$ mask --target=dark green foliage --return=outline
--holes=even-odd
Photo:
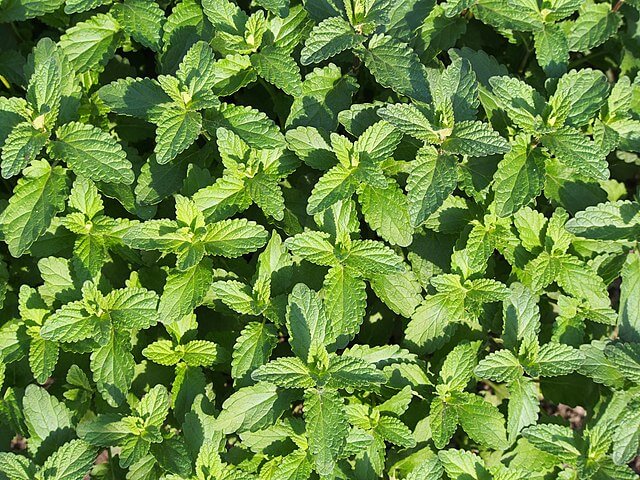
[[[640,55],[639,0],[447,0],[0,0],[0,480],[439,480],[636,480],[640,437]]]

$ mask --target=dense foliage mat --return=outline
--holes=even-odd
[[[312,479],[473,480],[630,480],[638,478],[640,427],[640,156],[640,0],[355,0],[155,0],[1,0],[0,5],[0,314],[0,480],[305,480]]]

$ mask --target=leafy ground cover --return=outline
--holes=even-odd
[[[636,480],[640,434],[640,157],[640,2],[579,0],[252,0],[1,0],[0,13],[0,480],[306,480],[310,479],[473,480]]]

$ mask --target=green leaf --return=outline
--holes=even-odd
[[[522,429],[537,422],[539,409],[538,389],[535,382],[525,377],[522,377],[510,383],[508,387],[509,395],[509,399],[507,419],[507,429],[509,440],[512,443],[520,433]]]
[[[493,477],[485,467],[483,461],[479,456],[472,452],[461,450],[447,449],[438,452],[438,457],[446,473],[451,479],[462,480],[470,479],[477,480],[488,480],[492,478],[501,478],[499,477]]]
[[[407,268],[404,272],[387,275],[377,275],[370,279],[370,286],[378,297],[394,312],[406,318],[410,318],[422,300],[422,288],[414,272]]]
[[[528,136],[517,136],[509,152],[505,155],[498,165],[498,169],[494,178],[494,185],[496,208],[498,214],[505,217],[513,214],[536,198],[542,191],[545,179],[545,156],[540,149],[532,146]]]
[[[173,342],[169,340],[158,340],[148,345],[143,349],[142,354],[147,358],[156,363],[169,366],[177,364],[181,359],[181,355],[175,351]]]
[[[534,30],[542,26],[542,19],[537,5],[529,4],[525,2],[517,2],[504,6],[497,2],[490,0],[484,0],[478,3],[476,13],[482,21],[488,23],[501,30],[508,28],[517,30],[526,31]]]
[[[363,55],[365,64],[380,85],[393,90],[400,94],[405,95],[417,101],[429,102],[431,98],[424,68],[415,52],[406,44],[396,40],[390,36],[382,34],[372,36]]]
[[[542,142],[559,161],[576,170],[578,173],[587,177],[599,180],[607,180],[609,177],[609,172],[608,165],[603,154],[598,148],[595,143],[586,137],[579,131],[569,127],[565,127],[542,137]]]
[[[315,26],[310,33],[301,52],[301,64],[307,65],[315,63],[319,63],[332,57],[345,50],[355,48],[363,43],[364,37],[356,32],[346,20],[341,17],[331,17],[324,20]]]
[[[345,355],[331,357],[327,371],[330,377],[326,387],[333,388],[350,388],[364,390],[383,383],[387,380],[384,373],[373,365],[362,359]]]
[[[63,210],[67,194],[67,178],[66,171],[60,166],[52,166],[45,160],[35,160],[23,173],[23,177],[18,181],[8,205],[2,213],[1,220],[3,233],[10,252],[13,256],[18,257],[24,254],[39,237],[46,231],[55,215]]]
[[[455,123],[451,135],[443,142],[442,147],[445,151],[456,154],[480,157],[508,152],[510,148],[509,143],[487,124],[479,121],[464,121]]]
[[[517,358],[508,350],[499,350],[490,354],[479,362],[475,370],[475,374],[481,378],[486,378],[498,382],[506,382],[510,383],[517,380],[522,375],[523,371]]]
[[[262,365],[266,363],[277,342],[277,332],[274,326],[266,323],[251,322],[243,329],[234,346],[231,365],[231,374],[237,384],[242,385],[246,384],[251,372]]]
[[[63,445],[52,455],[47,460],[42,467],[41,472],[45,480],[82,480],[87,475],[94,463],[96,456],[96,449],[82,440],[74,440]]]
[[[412,104],[389,104],[378,110],[378,115],[383,119],[390,123],[404,133],[418,139],[428,143],[439,143],[440,139],[438,135],[427,118],[422,111]]]
[[[302,41],[307,36],[313,25],[313,21],[309,17],[303,5],[292,5],[286,18],[271,18],[270,29],[274,36],[274,45],[286,52],[291,53]],[[276,3],[280,5],[285,2],[289,4],[289,0],[258,0],[266,5]]]
[[[384,189],[375,188],[365,184],[358,193],[358,197],[362,206],[363,215],[368,224],[384,239],[393,245],[408,246],[413,240],[413,229],[410,221],[407,200],[397,184],[391,183]]]
[[[312,466],[309,460],[307,452],[299,449],[287,455],[280,461],[275,464],[274,478],[277,478],[283,480],[304,480],[310,477],[312,470]]]
[[[11,131],[19,124],[25,121],[25,117],[28,117],[27,106],[27,100],[16,97],[8,98],[3,96],[0,102],[0,117],[2,120],[2,125],[0,128],[0,147],[2,147]],[[45,90],[45,95],[50,94],[52,93]],[[32,101],[31,103],[36,103]]]
[[[228,219],[209,225],[202,241],[208,254],[233,258],[250,253],[264,246],[267,240],[267,232],[262,226],[254,222],[243,219]]]
[[[330,138],[328,132],[311,127],[300,127],[286,131],[286,137],[288,148],[294,152],[305,163],[311,167],[321,170],[327,170],[333,166],[337,161],[330,144]]]
[[[159,84],[156,80],[145,78],[125,78],[113,82],[100,88],[97,93],[98,97],[113,111],[119,114],[147,119],[157,118],[158,112],[157,113],[158,105],[165,103],[171,102],[171,98],[164,92]]]
[[[345,263],[355,271],[366,276],[383,275],[387,275],[404,271],[404,266],[401,258],[391,249],[381,242],[372,240],[354,240]]]
[[[325,277],[323,284],[324,302],[328,318],[336,332],[340,332],[339,343],[345,343],[357,334],[365,314],[366,302],[366,283],[355,276],[347,269],[340,265],[331,268]]]
[[[199,109],[207,107],[216,107],[219,103],[212,93],[212,89],[214,81],[214,53],[210,46],[204,41],[199,41],[194,44],[186,53],[182,60],[176,73],[176,77],[186,89],[190,100],[184,102],[192,109]]]
[[[131,330],[146,329],[156,324],[157,320],[157,315],[156,310],[158,302],[158,298],[155,292],[140,288],[122,288],[124,289],[113,290],[105,297],[104,306],[114,327],[123,330],[127,329]]]
[[[456,398],[456,408],[461,426],[471,439],[481,444],[497,450],[504,450],[508,445],[505,427],[505,419],[496,407],[476,395],[465,393],[464,395],[460,394],[461,398]]]
[[[303,361],[295,357],[283,357],[272,361],[259,367],[251,374],[251,378],[257,381],[267,382],[285,388],[309,388],[314,386],[315,382],[311,375],[311,373]]]
[[[478,342],[472,343],[463,343],[457,346],[449,353],[445,359],[439,374],[442,383],[446,384],[451,390],[461,391],[465,389],[473,375],[474,369],[477,364]]]
[[[71,122],[59,128],[56,133],[57,140],[51,144],[51,154],[55,159],[62,160],[78,174],[95,181],[101,181],[109,183],[123,183],[128,185],[134,182],[134,176],[131,163],[127,160],[126,155],[119,143],[108,134],[96,127],[75,122]]]
[[[211,289],[213,297],[220,300],[230,308],[242,314],[257,315],[259,311],[249,285],[232,280],[222,281],[214,282]]]
[[[292,128],[303,126],[311,126],[329,131],[334,131],[338,124],[338,113],[343,110],[349,108],[352,97],[359,88],[352,76],[342,74],[341,69],[332,63],[325,67],[315,69],[305,76],[302,86],[302,95],[295,98],[286,121],[286,128]]]
[[[285,245],[293,254],[301,257],[317,265],[331,266],[337,263],[335,256],[333,244],[329,242],[330,234],[323,232],[308,231],[296,235],[285,240]]]
[[[68,29],[65,34],[60,37],[59,45],[76,72],[81,73],[94,69],[100,70],[113,57],[114,53],[120,42],[120,26],[111,15],[100,13]]]
[[[589,344],[581,345],[580,350],[584,354],[585,359],[578,371],[582,374],[587,376],[595,382],[614,387],[621,388],[624,383],[625,379],[620,370],[615,365],[612,360],[606,357],[604,350],[606,345],[604,341],[593,341]]]
[[[151,49],[156,52],[160,51],[162,35],[162,27],[165,19],[163,11],[155,1],[139,0],[125,0],[123,3],[114,5],[111,11],[117,21],[122,27],[125,32],[142,45]]]
[[[611,37],[617,32],[621,22],[621,18],[618,12],[613,11],[606,5],[599,3],[586,2],[580,7],[579,16],[572,24],[568,36],[568,44],[571,51],[585,52],[599,46]]]
[[[408,201],[410,217],[414,227],[421,224],[443,204],[445,200],[453,191],[457,184],[457,162],[454,156],[443,154],[438,154],[432,147],[426,147],[420,150],[411,168],[407,182]]]
[[[189,366],[196,367],[201,366],[205,367],[210,366],[218,360],[218,351],[215,343],[203,340],[193,340],[181,347],[183,361]]]
[[[552,376],[565,375],[579,368],[584,358],[583,354],[578,350],[567,345],[556,343],[547,343],[540,348],[537,357],[537,367],[540,376]]]
[[[141,436],[135,435],[137,436],[129,436],[125,438],[120,446],[121,449],[119,457],[119,463],[122,468],[128,468],[135,464],[144,458],[149,451],[150,446],[150,442]]]
[[[435,446],[439,449],[445,447],[457,429],[458,423],[458,418],[457,409],[453,406],[447,404],[439,397],[434,397],[430,405],[429,420],[432,436]]]
[[[83,177],[77,177],[74,182],[69,198],[69,206],[72,208],[81,212],[91,219],[103,211],[104,205],[99,192],[95,184],[90,180]]]
[[[372,162],[380,162],[392,156],[402,138],[402,133],[389,123],[384,121],[380,121],[372,125],[362,133],[354,145],[354,150],[366,154],[366,159]]]
[[[597,308],[603,307],[607,310],[610,306],[610,301],[607,293],[607,289],[602,278],[594,271],[592,267],[579,261],[576,257],[567,255],[560,258],[556,281],[564,290],[575,297],[586,300],[590,304]]]
[[[38,263],[38,267],[41,276],[45,283],[38,288],[38,292],[41,296],[48,304],[52,304],[57,300],[63,302],[69,302],[78,298],[75,285],[69,268],[69,262],[65,259],[53,257],[42,258]]]
[[[81,13],[92,10],[108,2],[108,0],[66,0],[65,3],[64,12],[68,14],[77,13]]]
[[[538,297],[534,295],[530,289],[519,283],[514,283],[511,287],[511,293],[508,299],[506,299],[503,305],[504,326],[503,327],[503,336],[505,347],[512,349],[516,347],[520,341],[525,340],[530,343],[536,339],[540,330],[540,314],[538,304]]]
[[[554,95],[549,99],[556,125],[566,125],[574,127],[579,127],[587,123],[606,101],[609,86],[605,75],[600,71],[588,69],[572,70],[560,78]]]
[[[637,453],[640,439],[640,415],[635,411],[629,415],[625,415],[624,420],[617,425],[613,437],[613,448],[612,457],[615,463],[619,465],[623,465],[629,463]]]
[[[441,479],[444,472],[443,468],[437,457],[435,456],[424,461],[411,471],[411,473],[405,478],[408,480],[437,480]]]
[[[569,48],[567,35],[559,25],[555,24],[545,24],[543,28],[534,32],[534,43],[536,56],[539,64],[549,77],[559,77],[566,72],[567,66],[569,59]]]
[[[161,322],[167,324],[178,321],[184,316],[192,313],[194,309],[203,302],[205,295],[213,280],[212,262],[208,259],[203,259],[200,263],[188,270],[184,271],[175,270],[169,274],[158,306],[158,314]]]
[[[46,144],[49,137],[47,133],[36,130],[29,122],[22,122],[15,126],[7,138],[2,149],[2,178],[10,178],[17,174],[35,159]]]
[[[356,190],[356,182],[353,175],[353,170],[345,167],[340,163],[332,168],[321,177],[315,185],[308,200],[307,209],[307,214],[312,215],[323,211],[339,201],[350,198]]]
[[[284,18],[288,16],[290,11],[290,0],[257,0],[256,4],[261,6],[278,16]]]
[[[155,219],[141,223],[137,223],[129,226],[123,236],[124,243],[130,247],[145,250],[177,251],[189,240],[188,236],[178,231],[177,223],[171,220],[161,219]]]
[[[422,352],[433,352],[443,345],[448,339],[451,332],[451,325],[455,320],[460,318],[464,314],[463,307],[463,299],[443,293],[427,296],[423,304],[418,307],[412,316],[405,332],[405,341]]]
[[[106,345],[101,346],[91,354],[91,368],[97,389],[108,404],[114,407],[122,404],[125,400],[134,376],[135,361],[131,352],[130,336],[128,332],[121,334],[113,330]]]
[[[304,284],[298,283],[294,287],[289,297],[286,315],[287,330],[290,336],[289,343],[294,353],[306,362],[315,352],[318,347],[327,345],[333,340],[332,331],[332,326],[329,322],[324,307],[317,294]]]
[[[0,455],[0,471],[5,475],[8,480],[30,480],[35,478],[36,471],[36,467],[30,460],[23,456],[12,453],[2,452]]]
[[[72,415],[69,409],[55,397],[49,394],[46,390],[32,384],[25,389],[22,404],[24,419],[28,433],[29,441],[29,450],[38,458],[47,457],[51,452],[52,446],[72,439],[74,435],[72,428]]]
[[[388,441],[402,447],[411,448],[415,446],[416,442],[410,429],[398,419],[388,416],[382,416],[376,430]]]
[[[619,334],[622,339],[626,341],[640,341],[640,255],[636,254],[629,255],[621,272],[622,280],[620,301],[619,318]]]
[[[259,383],[252,386],[244,387],[238,390],[225,400],[222,406],[222,410],[216,420],[216,426],[227,434],[235,432],[257,431],[274,424],[277,419],[283,411],[283,399],[279,397],[275,385],[264,383]]]
[[[534,88],[522,81],[517,79],[505,76],[496,76],[489,79],[489,82],[492,88],[493,99],[499,107],[505,110],[511,120],[526,131],[532,133],[541,125],[542,121],[541,116],[545,107],[546,103],[544,99]]]
[[[64,4],[64,0],[13,0],[2,3],[2,10],[0,13],[0,23],[21,21],[34,18],[54,12]]]
[[[141,400],[136,409],[139,416],[144,419],[147,425],[162,426],[168,414],[170,407],[170,400],[169,393],[163,385],[155,385]]]
[[[251,107],[246,106],[222,103],[218,109],[210,109],[205,112],[204,125],[205,129],[213,135],[215,135],[218,128],[223,127],[232,131],[252,147],[262,149],[272,149],[285,147],[286,143],[283,135],[273,121],[264,113]]]
[[[615,202],[609,202],[589,207],[582,211],[576,213],[575,217],[569,220],[566,225],[567,230],[576,235],[590,239],[605,240],[635,239],[640,233],[640,204],[622,200]]]
[[[304,410],[310,451],[313,457],[316,471],[320,476],[328,476],[332,474],[338,460],[346,444],[348,432],[348,426],[342,399],[334,392],[330,390],[306,390],[305,395]]]
[[[223,176],[217,179],[214,184],[201,189],[194,194],[193,200],[197,207],[204,215],[206,219],[212,221],[221,220],[233,214],[237,211],[250,207],[251,201],[247,194],[244,181],[236,178]]]
[[[462,16],[447,17],[444,5],[435,5],[418,30],[416,50],[422,60],[426,62],[434,59],[441,49],[445,49],[453,47],[457,41],[466,31],[467,25]],[[420,18],[420,15],[408,15],[408,19],[413,19]],[[429,10],[425,9],[425,13]]]
[[[563,460],[571,461],[578,457],[581,453],[578,449],[572,432],[569,427],[551,424],[543,424],[531,426],[523,430],[522,434],[534,447],[559,458]]]
[[[41,336],[48,340],[73,342],[92,337],[95,333],[95,324],[99,320],[87,312],[83,302],[71,302],[63,306],[51,315],[43,326],[40,331]]]
[[[626,378],[633,382],[637,382],[638,376],[640,372],[640,349],[637,344],[629,343],[621,343],[617,344],[610,344],[605,347],[604,351],[607,358],[611,360]]]
[[[302,80],[299,67],[291,56],[279,49],[274,47],[266,47],[256,54],[251,56],[251,64],[260,76],[286,93],[294,97],[302,93]]]
[[[213,76],[212,83],[214,93],[219,96],[226,96],[232,94],[255,81],[257,78],[256,72],[251,63],[251,58],[247,55],[227,55],[226,57],[219,59],[214,63],[212,72]]]
[[[197,112],[188,110],[181,108],[176,105],[164,109],[157,118],[156,143],[155,154],[156,152],[156,161],[161,165],[168,163],[194,143],[200,134],[202,127],[202,116]]]
[[[434,100],[437,109],[446,112],[446,116],[451,115],[447,110],[452,109],[454,124],[454,130],[456,126],[455,122],[463,122],[476,120],[477,114],[477,109],[479,105],[478,92],[478,87],[475,73],[472,69],[470,62],[465,59],[454,59],[451,64],[435,78],[430,77],[432,93]],[[469,129],[471,125],[468,125],[465,130]]]
[[[58,360],[59,351],[58,346],[55,342],[50,342],[39,337],[35,337],[31,339],[29,355],[29,364],[34,377],[40,384],[44,384],[53,372]]]

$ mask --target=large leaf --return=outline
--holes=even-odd
[[[309,435],[309,448],[314,457],[316,471],[321,475],[331,475],[346,443],[348,431],[347,426],[347,420],[341,398],[336,393],[329,391],[308,390],[305,394],[305,418]]]
[[[135,180],[131,164],[127,159],[124,151],[117,141],[105,132],[96,127],[89,125],[74,122],[64,125],[56,131],[57,140],[52,143],[51,153],[54,158],[64,161],[78,174],[95,181],[130,184]]]
[[[7,207],[2,213],[1,220],[3,232],[11,254],[17,257],[25,253],[36,240],[46,231],[55,215],[64,209],[68,188],[66,170],[59,166],[52,166],[45,160],[36,160],[23,172],[23,176],[18,182]]]
[[[373,36],[369,41],[367,48],[364,54],[364,60],[366,65],[380,84],[401,94],[406,95],[416,100],[426,102],[430,101],[430,94],[424,67],[415,53],[407,44],[398,41],[387,35],[379,34]]]

